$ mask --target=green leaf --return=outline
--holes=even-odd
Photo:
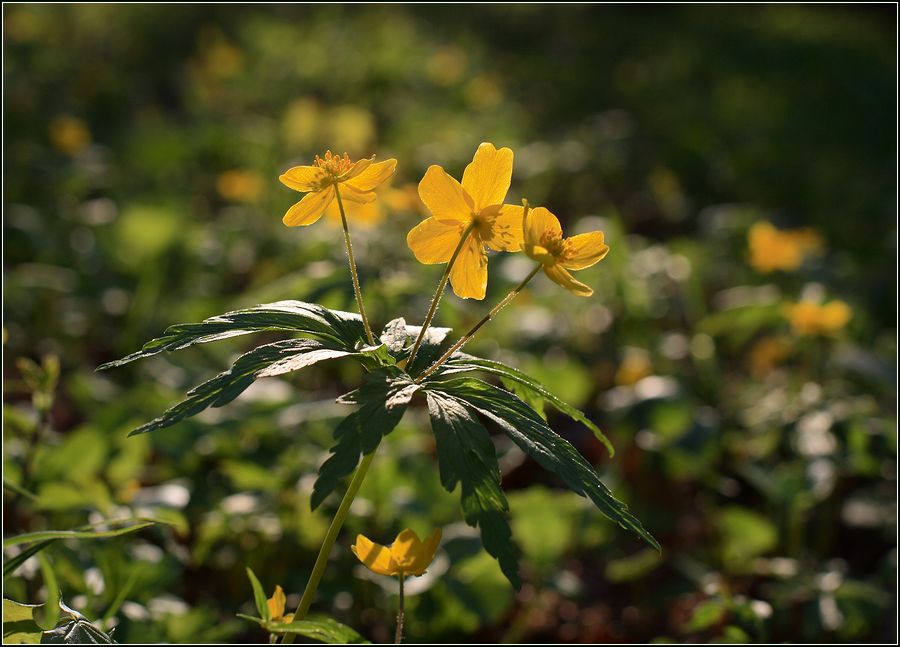
[[[283,331],[308,333],[324,340],[336,343],[344,350],[352,351],[365,342],[365,334],[361,319],[357,314],[331,310],[318,305],[297,301],[280,301],[214,316],[199,323],[177,324],[169,327],[163,336],[147,342],[140,351],[130,354],[124,358],[101,365],[97,370],[103,370],[121,365],[165,351],[179,350],[200,343],[206,343],[259,331]]]
[[[268,622],[261,625],[269,632],[275,634],[283,634],[288,633],[316,640],[329,644],[371,644],[353,629],[329,617],[323,616],[317,616],[288,624]]]
[[[437,392],[427,392],[426,396],[432,427],[436,440],[441,481],[446,490],[451,492],[461,483],[461,503],[465,520],[470,526],[479,526],[485,550],[497,559],[504,574],[516,589],[520,588],[521,582],[518,571],[518,551],[511,538],[511,531],[505,514],[508,510],[508,504],[500,484],[501,476],[494,447],[488,432],[463,404],[452,398]]]
[[[303,339],[289,339],[260,346],[240,356],[230,369],[190,390],[186,399],[168,410],[162,415],[130,432],[130,436],[145,433],[172,425],[186,418],[197,414],[210,407],[220,407],[232,401],[258,378],[274,376],[298,370],[324,360],[347,356],[354,353],[315,340]]]
[[[441,345],[452,330],[451,328],[437,327],[429,327],[424,336],[420,348],[412,365],[406,367],[407,371],[412,375],[417,375],[434,362],[439,356],[442,351]],[[407,334],[411,339],[415,340],[418,336],[421,330],[421,326],[412,326],[406,325]],[[405,354],[411,351],[411,346]]]
[[[3,577],[4,581],[8,577],[22,564],[34,555],[40,552],[58,540],[55,539],[49,539],[33,545],[19,553],[14,557],[4,561],[3,570]]]
[[[46,540],[73,539],[95,539],[116,537],[134,532],[159,523],[157,520],[141,519],[129,519],[125,520],[108,521],[74,530],[53,530],[32,532],[6,538],[2,541],[4,549],[16,545],[34,542],[42,542]],[[107,526],[133,522],[133,525],[109,530],[97,530],[95,526]]]
[[[39,623],[45,629],[52,629],[56,625],[59,618],[59,603],[60,597],[58,581],[50,561],[44,553],[40,553],[37,557],[39,561],[46,591],[47,591],[46,598],[48,602],[46,606],[46,613]]]
[[[577,451],[573,446],[550,429],[539,415],[512,393],[474,378],[462,377],[440,382],[428,382],[423,385],[427,391],[445,393],[496,422],[519,447],[545,468],[559,475],[570,489],[592,500],[603,514],[623,527],[636,533],[656,549],[661,550],[658,542],[643,527],[639,520],[629,513],[626,505],[616,499],[601,481],[592,467]]]
[[[407,341],[406,322],[402,317],[390,321],[385,327],[379,339],[386,346],[388,351],[393,355],[398,355],[403,349]]]
[[[361,456],[375,450],[382,438],[394,429],[402,417],[411,398],[421,387],[413,382],[408,376],[395,367],[388,367],[366,375],[364,386],[337,399],[339,403],[359,405],[359,409],[348,416],[335,429],[334,436],[338,442],[331,450],[332,454],[321,467],[311,495],[311,509],[316,509],[336,488],[341,479],[350,474],[355,468]]]
[[[503,379],[517,384],[532,397],[541,399],[551,404],[561,412],[573,419],[583,424],[591,430],[597,439],[603,443],[611,458],[614,454],[614,447],[605,434],[578,409],[570,405],[548,391],[544,385],[523,372],[500,362],[480,358],[464,354],[456,354],[444,365],[447,367],[437,375],[445,375],[468,371],[477,370],[496,375]],[[528,398],[521,398],[527,402]]]
[[[250,580],[254,595],[254,599],[258,613],[266,621],[271,620],[271,616],[267,601],[267,597],[261,584],[252,569],[248,567],[245,569]]]
[[[3,598],[3,644],[37,644],[41,642],[42,629],[34,620],[34,611],[44,605],[30,605],[22,604]]]
[[[87,618],[77,611],[70,608],[60,599],[58,603],[59,609],[70,617],[70,621],[60,625],[51,630],[44,632],[41,643],[52,644],[113,644],[114,642],[109,635],[87,620]]]

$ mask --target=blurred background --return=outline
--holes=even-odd
[[[172,523],[113,540],[59,542],[47,550],[66,602],[128,642],[261,642],[262,631],[234,615],[255,612],[244,567],[252,567],[269,593],[280,583],[296,605],[337,500],[311,514],[308,495],[343,408],[332,401],[361,379],[356,367],[333,361],[283,379],[263,379],[235,402],[155,433],[127,439],[128,430],[155,416],[266,336],[222,341],[98,374],[95,366],[133,351],[167,326],[262,302],[294,298],[355,311],[340,232],[328,218],[309,228],[285,228],[280,217],[300,197],[276,181],[281,172],[328,150],[400,160],[396,177],[374,208],[350,215],[368,311],[379,328],[395,315],[419,323],[443,268],[418,266],[404,243],[407,231],[426,215],[414,189],[429,164],[440,164],[458,179],[480,141],[513,148],[516,157],[509,203],[525,198],[558,214],[567,233],[603,229],[612,251],[604,262],[578,274],[596,293],[581,300],[541,277],[470,344],[470,351],[524,368],[599,424],[618,447],[614,459],[580,426],[548,410],[551,426],[577,446],[664,547],[659,556],[495,435],[526,584],[514,592],[459,512],[458,495],[442,491],[427,416],[418,406],[384,443],[335,551],[315,605],[377,641],[391,640],[395,600],[391,581],[367,574],[348,549],[357,531],[386,544],[401,528],[444,529],[444,545],[428,575],[415,581],[407,605],[408,640],[446,642],[895,641],[896,617],[896,6],[465,6],[4,5],[4,535],[147,513]],[[463,332],[531,268],[521,254],[492,256],[485,302],[445,298],[436,323]],[[5,581],[5,597],[28,603],[44,602],[42,571],[30,560]]]

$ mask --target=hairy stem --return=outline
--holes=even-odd
[[[349,261],[349,265],[355,296],[366,334],[370,345],[375,345],[375,338],[371,329],[365,310],[360,287],[357,270],[346,216],[339,190],[337,183],[334,183],[334,189],[341,218],[345,244]]]
[[[364,479],[375,454],[375,449],[369,454],[364,456],[353,477],[325,536],[312,572],[294,616],[293,622],[298,622],[304,619],[312,604],[317,589],[325,570],[331,550],[347,516],[350,507]],[[285,634],[283,644],[292,643],[294,638],[293,634]]]
[[[399,578],[399,604],[396,625],[395,644],[399,644],[402,643],[403,637],[404,615],[404,584],[405,574],[401,572]]]
[[[412,366],[414,360],[437,310],[440,301],[450,276],[451,271],[465,243],[468,239],[476,224],[473,218],[473,220],[462,233],[460,240],[450,259],[444,272],[440,280],[428,312],[423,323],[419,334],[414,344],[406,365],[408,367]]]
[[[433,373],[453,355],[457,351],[475,335],[479,329],[496,316],[498,312],[512,301],[524,288],[543,266],[540,262],[525,278],[461,338],[449,349],[433,364],[425,371],[415,378],[415,383],[419,383],[424,379]]]

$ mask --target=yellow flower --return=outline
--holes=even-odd
[[[750,263],[758,271],[762,273],[768,273],[778,270],[790,271],[799,268],[806,256],[821,249],[822,244],[821,237],[813,229],[780,230],[776,228],[769,222],[761,221],[751,227],[748,234],[748,241],[750,252]]]
[[[373,158],[352,162],[346,152],[342,158],[327,151],[324,158],[316,156],[314,165],[293,167],[280,176],[280,182],[294,190],[308,194],[288,210],[283,219],[284,224],[288,226],[307,226],[317,221],[335,198],[335,188],[340,184],[340,196],[343,201],[365,204],[375,200],[374,189],[393,174],[397,163],[396,159],[389,159],[376,164]]]
[[[252,203],[258,200],[263,189],[263,180],[255,171],[230,170],[219,175],[216,182],[217,190],[220,196],[230,201]]]
[[[364,565],[375,573],[386,575],[423,575],[432,561],[441,539],[441,529],[436,529],[423,543],[414,531],[407,529],[399,533],[391,546],[384,546],[373,542],[363,535],[357,535],[356,542],[351,549]]]
[[[290,624],[293,620],[294,616],[293,612],[284,616],[286,601],[286,597],[281,586],[276,584],[276,588],[271,598],[267,599],[267,604],[272,622]]]
[[[83,120],[70,116],[61,116],[52,120],[49,125],[49,133],[51,142],[56,149],[70,155],[75,155],[87,147],[91,140],[91,133],[87,125]]]
[[[381,222],[386,214],[385,206],[389,211],[400,212],[418,211],[421,205],[414,185],[406,185],[400,189],[389,186],[390,180],[376,192],[378,200],[367,203],[350,203],[344,205],[347,218],[352,220],[356,223],[371,227]],[[332,224],[341,227],[340,212],[336,201],[332,201],[326,210],[325,215]]]
[[[787,341],[778,337],[764,337],[754,344],[749,351],[746,362],[751,374],[755,377],[760,378],[764,377],[770,373],[784,361],[791,354],[791,346]]]
[[[487,256],[485,246],[497,251],[520,251],[522,242],[521,223],[523,207],[502,204],[510,185],[513,165],[513,152],[508,148],[496,149],[491,143],[481,143],[472,161],[465,169],[461,184],[437,165],[430,166],[419,184],[419,196],[432,215],[412,229],[407,236],[407,243],[419,262],[426,264],[436,264],[449,262],[463,234],[470,225],[474,227],[451,269],[450,280],[454,292],[458,297],[481,299],[485,297],[487,281]]]
[[[524,251],[530,257],[542,263],[544,271],[550,279],[579,296],[591,296],[594,290],[575,279],[568,270],[580,270],[591,266],[602,260],[609,251],[603,232],[599,231],[581,234],[563,239],[561,226],[557,217],[544,207],[537,207],[528,211],[524,224]]]
[[[821,305],[811,301],[803,301],[785,306],[784,313],[796,333],[800,335],[827,335],[835,333],[844,327],[852,317],[852,312],[848,304],[839,300],[835,300],[827,304]]]

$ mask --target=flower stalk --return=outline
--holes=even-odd
[[[406,366],[412,366],[414,360],[434,317],[450,276],[452,268],[471,233],[477,224],[474,218],[464,230],[440,280],[428,312],[423,323],[419,334],[414,344],[407,362]]]
[[[525,278],[477,323],[433,364],[426,370],[414,379],[416,385],[433,373],[477,333],[479,329],[487,323],[493,318],[520,293],[543,266],[540,262]]]
[[[360,488],[375,455],[375,449],[372,452],[364,456],[353,477],[334,517],[324,539],[308,582],[293,618],[294,623],[303,620],[308,613],[314,599],[317,589],[325,570],[331,550],[344,523],[352,503]],[[292,643],[294,638],[292,634],[285,634],[283,644]]]
[[[399,577],[399,601],[396,625],[395,644],[401,644],[403,639],[404,615],[404,588],[405,574],[401,573]]]
[[[339,189],[337,183],[334,183],[334,190],[340,214],[346,249],[348,255],[349,265],[353,287],[359,311],[369,343],[374,346],[376,342],[366,314],[362,297],[349,229],[345,212]]]

